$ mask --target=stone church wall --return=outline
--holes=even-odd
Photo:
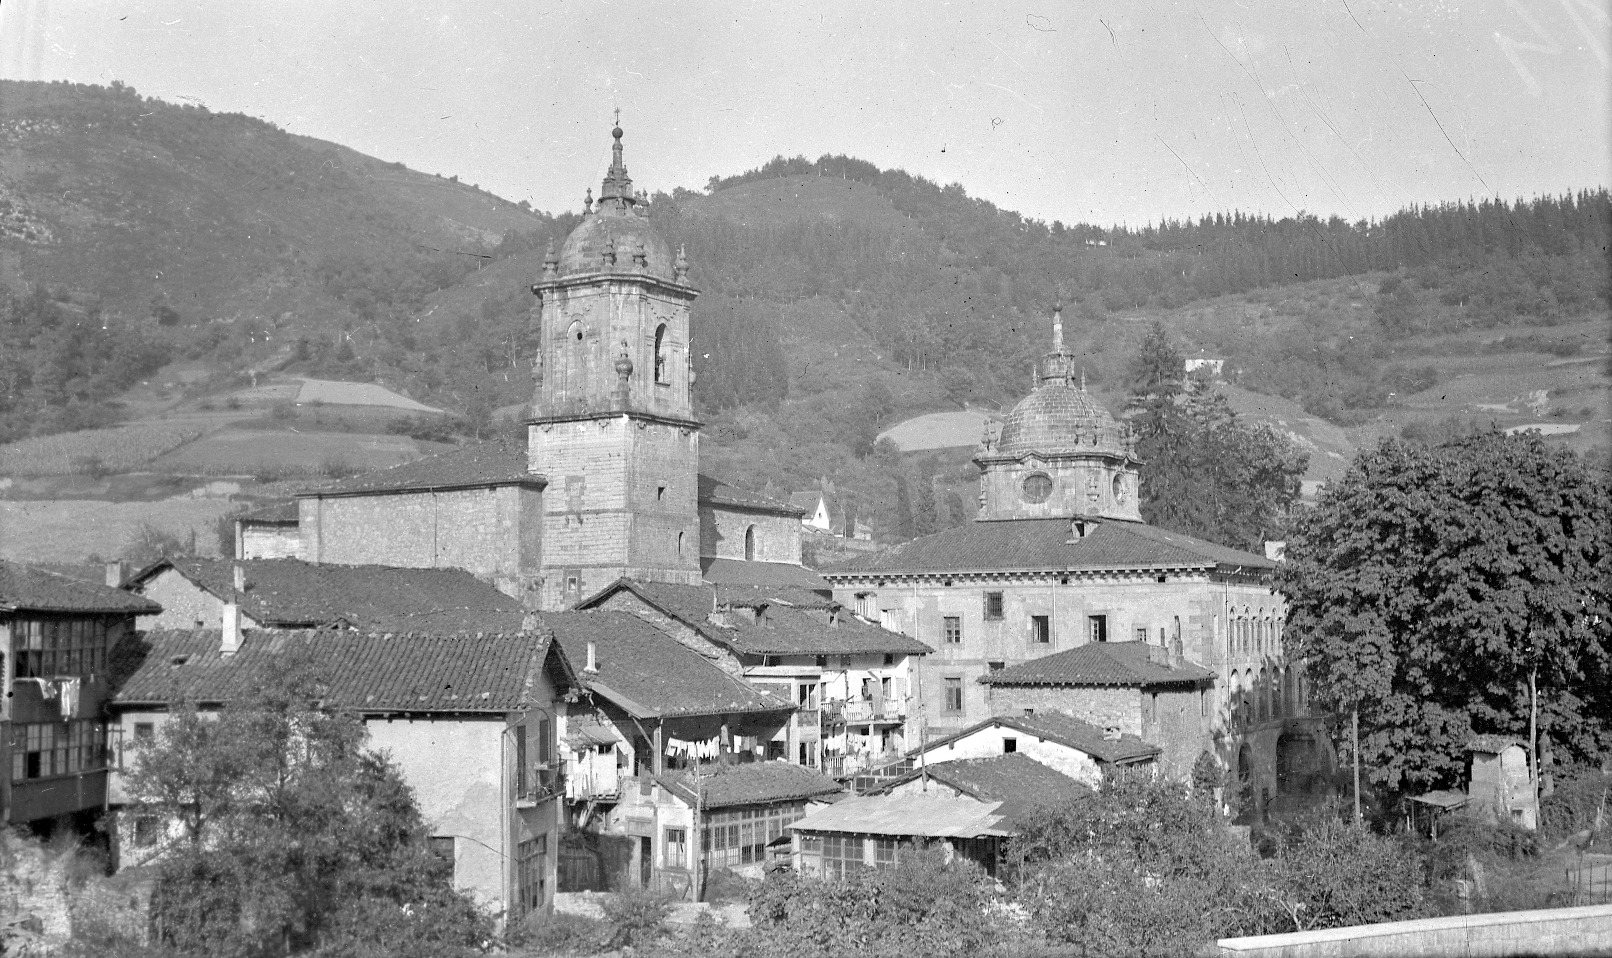
[[[501,487],[301,499],[301,523],[309,561],[349,565],[373,564],[412,568],[460,568],[489,581],[508,594],[519,597],[522,578],[537,575],[542,537],[539,517],[543,493],[525,487],[509,485]]]
[[[801,560],[801,523],[798,517],[757,512],[702,502],[700,509],[701,557],[746,560],[745,542],[746,530],[753,528],[755,546],[752,560],[798,564]]]

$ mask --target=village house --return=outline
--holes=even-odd
[[[1025,708],[1021,714],[1002,714],[947,736],[927,742],[912,751],[909,762],[914,768],[1018,753],[1048,767],[1066,777],[1091,788],[1097,788],[1105,777],[1121,769],[1152,772],[1163,749],[1142,739],[1133,731],[1126,731],[1117,726],[1098,727],[1073,716],[1045,709]]]
[[[787,734],[796,703],[763,692],[638,615],[623,611],[591,610],[544,614],[543,621],[579,668],[582,695],[565,708],[562,735],[567,770],[569,825],[562,850],[560,885],[562,891],[617,889],[623,881],[680,896],[693,895],[699,868],[760,864],[760,858],[735,846],[736,861],[727,861],[727,836],[710,832],[712,844],[692,845],[693,838],[727,820],[701,818],[705,810],[694,794],[706,778],[725,783],[710,795],[715,810],[736,808],[738,817],[770,822],[799,812],[808,798],[839,791],[837,783],[815,772],[777,760],[775,742]]]
[[[172,842],[184,840],[175,825],[132,803],[121,781],[142,747],[156,740],[176,701],[210,712],[243,700],[297,663],[318,674],[321,707],[351,712],[362,717],[370,748],[387,754],[412,790],[431,832],[431,846],[452,863],[453,886],[470,894],[506,926],[551,910],[556,887],[564,789],[557,739],[562,701],[576,686],[576,676],[549,632],[536,630],[505,634],[379,634],[351,631],[204,629],[157,630],[125,638],[120,653],[128,669],[112,702],[116,763],[109,800],[115,816],[115,856],[121,868],[157,861]]]
[[[981,471],[981,509],[975,521],[823,570],[837,598],[858,613],[935,647],[919,666],[926,737],[942,737],[1000,713],[983,676],[1090,643],[1133,642],[1175,650],[1214,679],[1205,701],[1216,760],[1237,772],[1259,812],[1278,789],[1279,746],[1325,752],[1314,761],[1330,760],[1317,724],[1309,715],[1300,671],[1284,657],[1281,634],[1286,605],[1269,583],[1276,561],[1142,523],[1134,437],[1085,390],[1079,358],[1063,345],[1061,315],[1054,310],[1052,349],[1038,363],[1036,384],[974,456]]]
[[[768,745],[768,757],[785,759],[844,779],[871,768],[899,761],[908,741],[909,706],[915,702],[916,659],[933,651],[922,643],[859,619],[823,592],[794,586],[689,586],[621,581],[582,602],[579,608],[619,609],[643,617],[754,686],[800,707],[786,731]]]
[[[521,603],[465,570],[448,568],[402,568],[375,566],[321,565],[295,558],[232,560],[169,556],[134,574],[127,586],[162,605],[160,614],[142,617],[141,627],[161,629],[222,628],[227,608],[234,604],[242,628],[355,628],[387,631],[496,630],[521,619]]]
[[[305,558],[305,551],[300,529],[298,504],[293,500],[262,506],[237,517],[234,524],[235,534],[234,557],[246,559]]]
[[[93,839],[95,820],[105,806],[110,759],[106,710],[110,650],[135,630],[136,616],[161,613],[159,604],[121,589],[121,565],[109,563],[104,585],[0,560],[0,680],[4,687],[0,702],[0,765],[8,771],[0,780],[0,816],[6,824],[24,826],[46,835],[61,829]]]
[[[1185,778],[1201,755],[1216,749],[1212,711],[1214,673],[1187,661],[1161,646],[1140,641],[1091,643],[987,674],[977,680],[986,686],[989,702],[1001,714],[1029,712],[1037,720],[1045,713],[1061,713],[1087,723],[1088,728],[1162,745],[1157,759],[1162,771],[1176,778]]]

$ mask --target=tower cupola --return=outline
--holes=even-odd
[[[1139,520],[1134,442],[1127,427],[1116,420],[1086,389],[1080,357],[1064,344],[1061,302],[1053,309],[1052,348],[1038,360],[1033,388],[1008,414],[997,436],[986,438],[974,460],[982,470],[980,519],[1031,518],[1077,515]]]

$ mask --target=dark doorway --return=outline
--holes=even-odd
[[[653,871],[652,839],[648,837],[640,837],[639,841],[640,863],[640,887],[646,888],[650,887]]]

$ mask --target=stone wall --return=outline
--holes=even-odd
[[[698,431],[692,428],[617,415],[584,420],[536,423],[529,428],[530,470],[548,477],[543,503],[543,609],[565,608],[624,576],[684,584],[699,584],[699,521],[697,507]]]
[[[521,597],[525,583],[534,581],[539,571],[542,537],[540,517],[543,494],[535,489],[511,484],[492,488],[332,497],[308,497],[300,500],[301,522],[309,561],[351,565],[371,564],[413,568],[462,568],[490,582],[509,595]]]
[[[257,524],[238,522],[237,556],[241,559],[305,558],[305,550],[299,526],[286,524]]]
[[[1121,732],[1147,738],[1142,720],[1142,695],[1137,688],[990,687],[990,700],[999,715],[1020,714],[1027,708],[1040,712],[1060,712],[1077,718],[1101,729],[1117,726]]]
[[[142,630],[161,629],[185,630],[198,628],[218,629],[222,627],[223,600],[194,584],[175,569],[166,569],[147,580],[138,590],[140,594],[160,604],[164,610],[156,616],[139,616],[138,628]],[[242,628],[258,628],[259,624],[243,613],[241,620]]]
[[[799,564],[801,560],[801,544],[802,526],[798,517],[746,510],[703,502],[700,506],[700,555],[707,558],[746,559],[746,532],[753,529],[754,554],[748,558],[758,561]]]
[[[1272,935],[1224,939],[1217,942],[1216,955],[1249,958],[1334,958],[1338,956],[1397,958],[1403,956],[1460,956],[1464,958],[1499,958],[1503,956],[1612,955],[1612,905],[1592,906],[1456,916]]]
[[[961,759],[994,757],[1005,753],[1004,739],[1015,740],[1016,751],[1091,787],[1097,787],[1101,777],[1098,763],[1088,754],[1058,743],[1040,739],[1033,735],[1011,727],[1000,726],[985,728],[953,742],[942,745],[932,745],[924,750],[925,760],[931,764]]]

